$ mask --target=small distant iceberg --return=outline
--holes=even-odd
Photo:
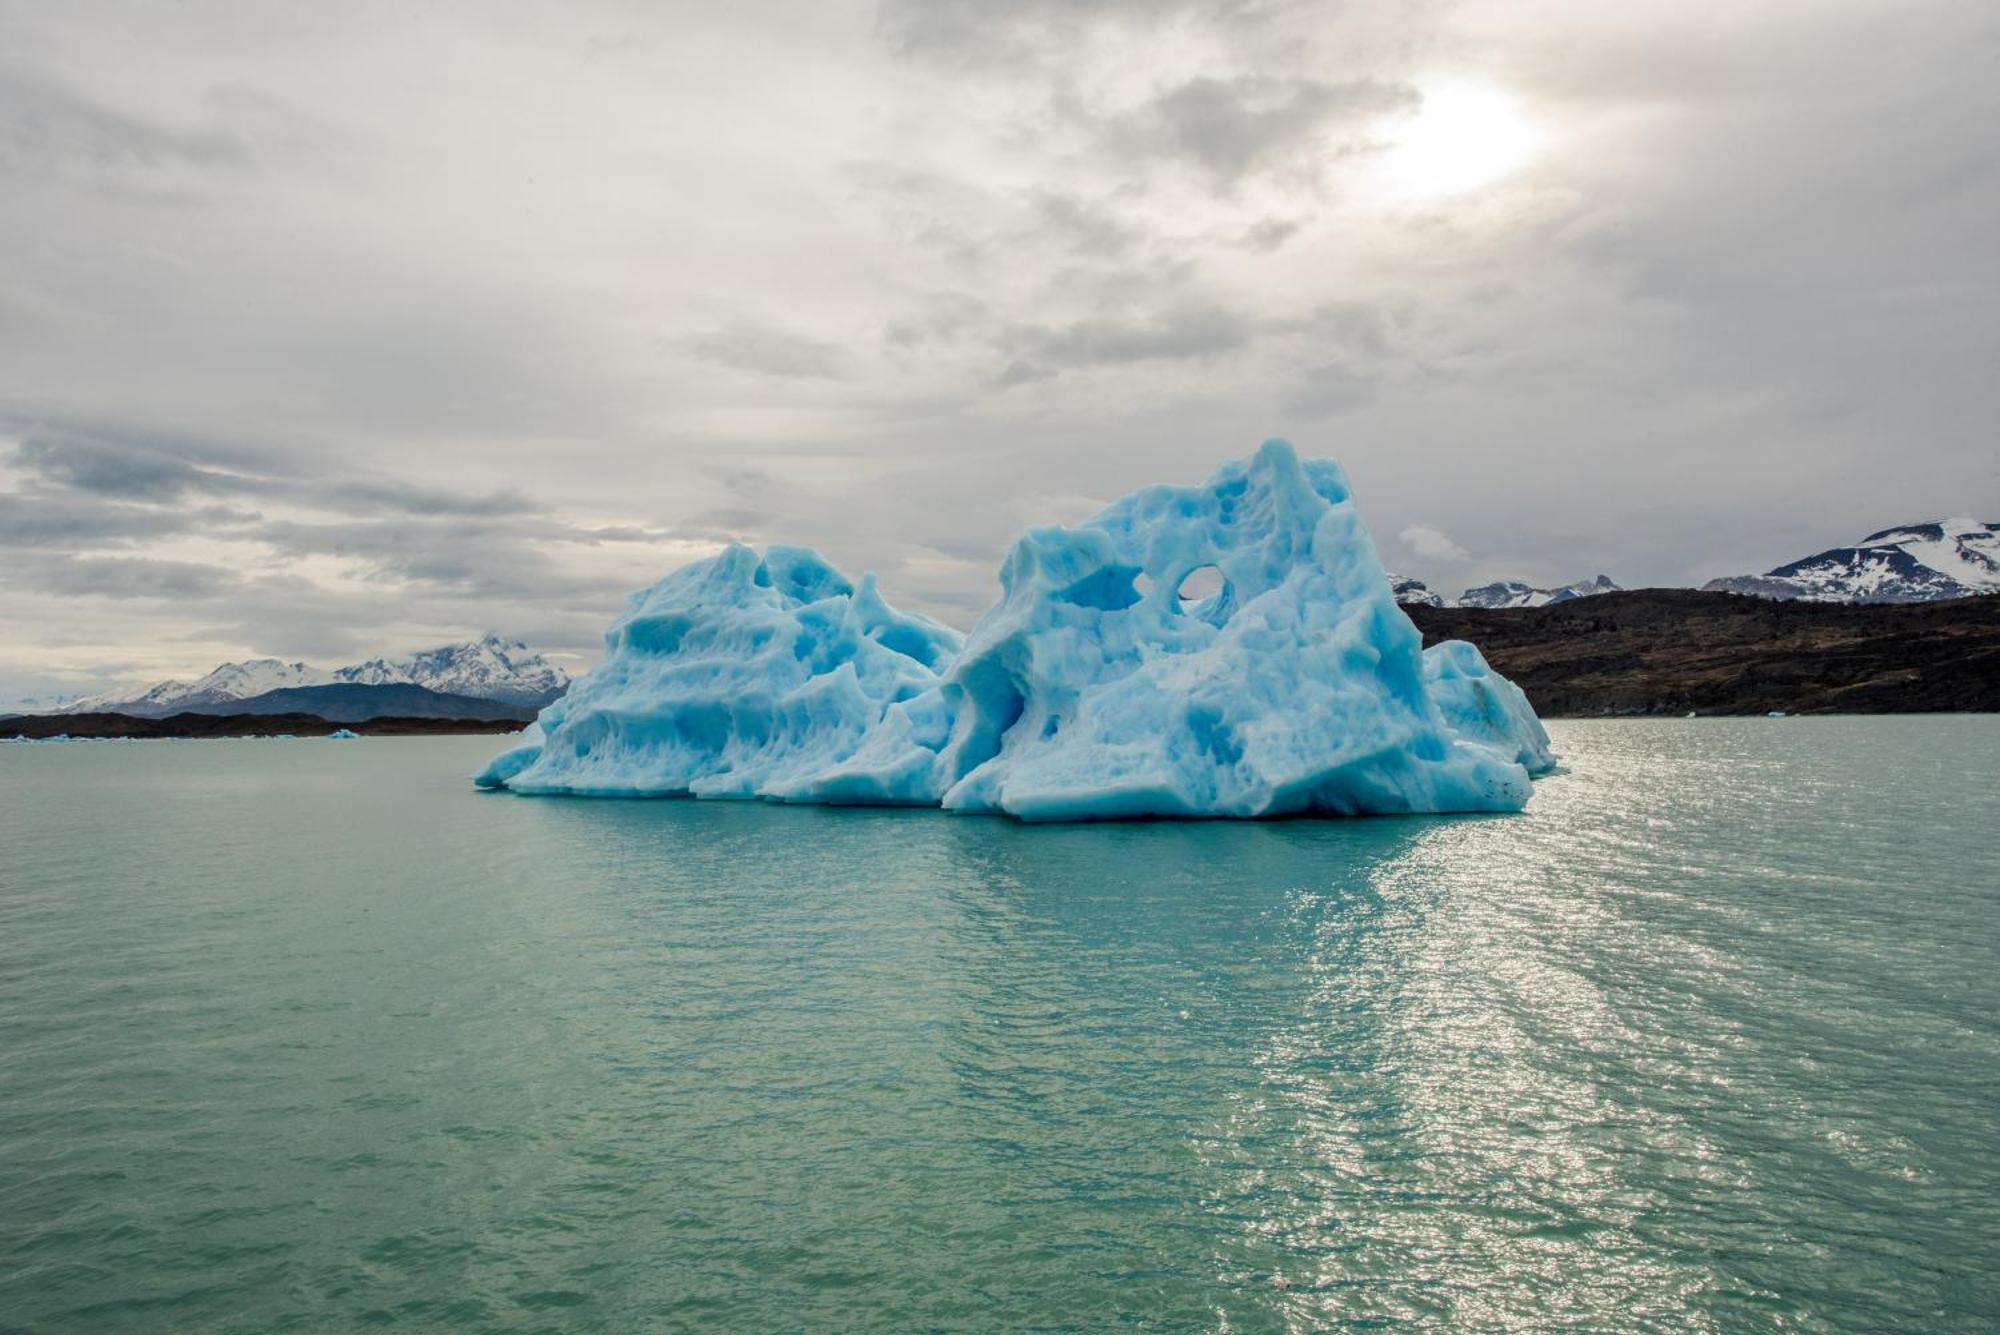
[[[347,728],[339,728],[325,735],[327,740],[353,740],[359,738],[359,734]]]
[[[1032,529],[1018,540],[1001,569],[1002,597],[966,635],[885,602],[870,575],[856,584],[806,548],[733,546],[638,593],[607,635],[604,663],[541,713],[537,727],[475,777],[481,786],[531,794],[756,798],[777,801],[930,806],[1038,820],[1518,811],[1556,758],[1525,696],[1462,641],[1429,648],[1396,601],[1340,468],[1273,441],[1197,486],[1145,487],[1079,526]]]

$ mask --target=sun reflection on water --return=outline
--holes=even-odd
[[[1715,1328],[1688,1300],[1713,1279],[1695,1259],[1678,1259],[1648,1238],[1648,1220],[1668,1206],[1654,1184],[1663,1175],[1706,1180],[1724,1191],[1744,1182],[1688,1118],[1646,1097],[1649,1079],[1701,1085],[1714,1043],[1663,1039],[1631,997],[1616,1001],[1579,961],[1622,955],[1639,979],[1650,969],[1695,976],[1718,962],[1701,943],[1636,936],[1618,901],[1654,844],[1623,821],[1580,832],[1562,809],[1577,796],[1560,777],[1541,786],[1531,818],[1442,822],[1369,872],[1366,885],[1342,896],[1302,890],[1292,897],[1291,917],[1312,940],[1298,1015],[1272,1033],[1254,1060],[1261,1086],[1243,1096],[1201,1151],[1219,1172],[1236,1171],[1233,1196],[1256,1195],[1267,1209],[1247,1227],[1292,1257],[1274,1288],[1289,1329],[1312,1330],[1331,1322],[1431,1323],[1458,1329],[1544,1329],[1553,1311],[1620,1326],[1660,1321],[1681,1329]]]

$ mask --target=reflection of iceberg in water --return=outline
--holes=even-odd
[[[1339,468],[1274,441],[1198,486],[1145,487],[1078,527],[1033,529],[1017,542],[1001,571],[1002,597],[966,637],[887,605],[868,578],[857,585],[804,549],[734,547],[641,593],[608,634],[606,661],[542,715],[540,734],[492,761],[477,782],[521,792],[927,805],[1046,821],[1134,817],[1516,811],[1528,800],[1531,777],[1554,766],[1546,736],[1522,694],[1462,642],[1422,649],[1420,635],[1396,602]]]
[[[533,812],[532,830],[575,854],[564,881],[593,888],[575,932],[612,950],[589,974],[636,1023],[616,1057],[619,1080],[647,1082],[688,1161],[677,1165],[677,1197],[737,1203],[740,1212],[713,1221],[721,1270],[789,1258],[758,1285],[771,1312],[803,1304],[801,1274],[880,1273],[882,1235],[896,1239],[895,1283],[865,1290],[858,1322],[882,1329],[977,1328],[996,1314],[1057,1311],[1072,1329],[1109,1329],[1137,1310],[1157,1329],[1214,1329],[1219,1310],[1240,1330],[1268,1329],[1273,1294],[1264,1276],[1292,1259],[1281,1240],[1242,1230],[1216,1206],[1239,1187],[1194,1153],[1222,1110],[1255,1085],[1257,1043],[1297,1013],[1299,968],[1312,935],[1290,906],[1307,887],[1367,886],[1371,869],[1410,846],[1428,826],[1407,822],[1203,822],[1023,827],[1012,822],[941,820],[919,811],[865,811],[723,803],[547,803]],[[857,1215],[880,1217],[881,1231],[851,1227]]]

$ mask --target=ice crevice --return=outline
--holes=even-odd
[[[1147,486],[1077,526],[1034,528],[1017,539],[1000,570],[1001,597],[966,634],[886,603],[871,576],[854,583],[809,549],[734,545],[639,592],[607,634],[604,662],[541,713],[537,726],[475,776],[478,784],[532,794],[746,798],[799,802],[924,805],[1038,821],[1151,817],[1252,817],[1520,810],[1555,758],[1524,695],[1460,640],[1423,648],[1418,631],[1398,606],[1340,468],[1274,440],[1196,486]]]

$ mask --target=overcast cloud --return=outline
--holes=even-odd
[[[1344,463],[1389,565],[1449,591],[1496,578],[1682,583],[1760,568],[1894,524],[1964,512],[2000,519],[2000,79],[2000,10],[1978,0],[1780,0],[1702,10],[1667,1],[1380,5],[1269,0],[504,5],[0,2],[0,696],[198,672],[225,658],[373,656],[497,629],[584,666],[625,593],[730,539],[812,543],[849,570],[875,569],[893,598],[965,625],[990,598],[1006,541],[1026,523],[1075,520],[1138,483],[1195,479],[1274,434]],[[1397,148],[1442,90],[1467,85],[1511,97],[1536,143],[1520,166],[1472,189],[1392,189]]]

